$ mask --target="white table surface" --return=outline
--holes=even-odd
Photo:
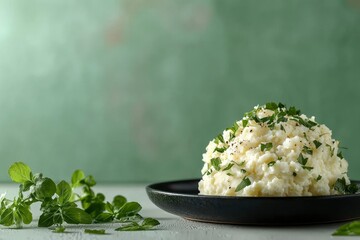
[[[162,224],[155,229],[147,231],[125,232],[118,232],[113,230],[120,224],[66,225],[66,233],[53,233],[48,228],[37,228],[37,221],[40,214],[39,206],[33,206],[32,209],[34,220],[31,225],[26,225],[21,229],[11,229],[1,226],[0,229],[0,240],[35,239],[33,240],[46,239],[68,239],[72,240],[89,239],[118,239],[125,240],[129,239],[133,240],[137,239],[141,240],[150,239],[178,239],[180,240],[193,239],[219,240],[224,239],[252,239],[273,240],[285,239],[298,240],[311,239],[315,240],[320,239],[354,239],[358,237],[332,237],[331,233],[342,223],[308,226],[276,227],[246,226],[228,225],[204,223],[189,221],[168,213],[155,206],[148,198],[145,191],[146,184],[121,184],[117,185],[100,185],[94,188],[95,191],[104,193],[107,199],[111,201],[113,196],[119,194],[124,195],[130,201],[137,201],[143,206],[143,210],[139,213],[145,217],[150,217],[157,218]],[[0,184],[0,193],[7,192],[7,196],[14,196],[17,192],[17,188],[16,184]],[[99,229],[106,229],[107,235],[93,235],[84,233],[84,228]]]

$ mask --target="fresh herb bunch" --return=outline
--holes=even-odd
[[[0,198],[0,224],[6,226],[14,226],[17,228],[21,228],[23,224],[30,224],[33,218],[30,207],[33,203],[40,202],[42,214],[40,216],[38,223],[38,227],[50,227],[55,226],[53,232],[65,232],[64,223],[73,224],[90,224],[94,222],[103,223],[115,222],[126,223],[114,230],[126,231],[145,230],[155,227],[160,224],[156,219],[148,218],[144,219],[139,213],[142,208],[140,204],[136,202],[128,202],[124,196],[119,195],[115,196],[112,203],[105,201],[105,196],[101,193],[95,193],[92,188],[97,183],[91,175],[87,176],[80,170],[76,170],[72,175],[71,184],[63,180],[57,184],[51,179],[42,175],[41,173],[33,174],[29,166],[21,162],[15,162],[8,170],[9,175],[13,182],[20,183],[18,195],[14,200],[6,199],[3,193]],[[82,193],[80,194],[73,192],[77,188],[82,188]],[[81,203],[81,208],[76,204]],[[89,230],[88,233],[93,233]],[[138,223],[143,220],[141,224]]]

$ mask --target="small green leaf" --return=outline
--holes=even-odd
[[[115,229],[115,231],[136,231],[143,230],[141,226],[137,223],[136,222],[132,222],[132,223],[127,224]]]
[[[284,125],[280,125],[280,129],[283,131],[286,131],[284,127],[282,126]]]
[[[322,143],[316,140],[313,141],[313,142],[315,145],[316,149],[318,149],[322,144]]]
[[[73,224],[90,224],[92,223],[92,219],[91,215],[90,215],[83,210],[79,208],[71,207],[72,208],[67,208],[63,210],[63,216],[66,223]]]
[[[317,181],[321,180],[322,176],[321,175],[317,175],[319,176],[316,178],[316,182]]]
[[[251,182],[249,178],[248,177],[244,177],[243,179],[237,187],[236,186],[235,192],[237,192],[250,185],[251,185]]]
[[[344,158],[341,151],[336,155],[341,159],[343,159]]]
[[[273,102],[268,102],[270,103],[266,103],[265,108],[271,110],[275,111],[278,107],[278,105],[277,104]]]
[[[158,225],[160,225],[160,222],[158,220],[151,218],[145,218],[142,223],[141,226],[142,226],[144,230],[150,229]]]
[[[216,143],[217,142],[219,142],[219,141],[223,143],[225,143],[223,137],[221,133],[215,138]]]
[[[125,216],[131,216],[136,214],[142,209],[141,205],[137,202],[128,202],[124,204],[123,207],[121,207],[118,213],[118,214],[117,218]]]
[[[8,207],[10,208],[5,209],[1,215],[0,218],[0,224],[6,226],[10,226],[14,224],[14,213],[12,207]]]
[[[213,166],[215,170],[220,171],[220,164],[221,162],[220,158],[213,158],[209,161],[211,161],[211,165]]]
[[[96,184],[96,182],[92,175],[88,175],[90,176],[87,176],[79,182],[81,183],[79,184],[84,184],[88,186],[89,187],[95,186]]]
[[[335,236],[359,236],[360,234],[360,221],[354,221],[340,226],[332,235]]]
[[[114,215],[112,213],[102,212],[104,213],[100,213],[97,217],[96,215],[95,222],[98,223],[103,223],[112,222],[114,219]]]
[[[12,181],[19,183],[24,183],[27,181],[31,181],[31,171],[30,167],[25,164],[21,162],[15,162],[15,163],[11,165],[8,171],[8,173]]]
[[[295,177],[297,176],[297,173],[295,172],[294,171],[292,175]]]
[[[270,141],[269,143],[261,144],[261,151],[269,151],[273,146],[273,145]]]
[[[302,152],[312,155],[313,154],[313,150],[310,148],[306,146],[304,146]]]
[[[242,122],[243,129],[244,128],[248,125],[248,119],[243,119]]]
[[[144,219],[143,218],[140,214],[134,214],[136,215],[121,217],[117,219],[118,221],[123,223],[128,222],[138,222]]]
[[[302,168],[309,171],[313,169],[313,167],[306,166],[302,166]]]
[[[52,231],[55,233],[64,233],[65,231],[65,227],[61,226],[56,226],[58,227],[54,227],[56,228]]]
[[[30,210],[30,207],[27,205],[22,204],[18,205],[16,209],[17,209],[18,215],[22,217],[21,218],[24,224],[30,224],[32,221],[32,214]]]
[[[74,188],[80,186],[81,186],[81,179],[82,181],[85,177],[85,175],[83,171],[81,170],[77,170],[72,174],[71,183],[72,187]]]
[[[54,223],[54,213],[52,212],[43,212],[45,213],[41,214],[38,222],[38,227],[49,227],[53,225]]]
[[[231,169],[233,165],[234,167],[234,164],[233,163],[229,163],[226,168],[225,168],[221,171],[226,171]]]
[[[240,173],[244,173],[248,172],[244,169],[239,170],[242,172]]]
[[[59,204],[62,205],[68,202],[72,194],[72,190],[70,184],[63,180],[56,186],[56,192],[59,197],[58,200]]]
[[[105,204],[105,210],[111,213],[114,213],[114,207],[111,203],[107,202]]]
[[[52,197],[55,194],[56,190],[56,186],[54,182],[49,178],[42,178],[38,180],[35,185],[35,193],[37,198],[39,199],[43,199]]]
[[[216,147],[214,151],[215,152],[216,151],[222,153],[226,150],[227,150],[228,147],[218,148]]]
[[[105,229],[86,229],[85,228],[84,233],[91,234],[95,234],[102,235],[106,234]]]
[[[113,202],[112,203],[115,208],[120,209],[127,201],[127,200],[124,196],[118,195],[113,198]]]
[[[308,159],[303,157],[302,153],[301,152],[297,160],[301,165],[306,165]]]
[[[267,164],[269,168],[270,167],[272,166],[277,162],[274,161],[272,161]]]

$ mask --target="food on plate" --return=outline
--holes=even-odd
[[[235,123],[232,127],[226,129],[209,143],[203,156],[204,165],[201,171],[203,176],[199,184],[199,194],[204,195],[241,196],[311,196],[353,193],[357,192],[357,186],[351,183],[347,175],[348,165],[340,150],[339,141],[333,139],[331,130],[326,126],[317,122],[314,117],[307,117],[294,107],[287,108],[284,104],[268,103],[262,106],[257,106],[251,111],[245,114],[243,118]]]

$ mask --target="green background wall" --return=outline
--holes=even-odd
[[[209,140],[256,105],[272,100],[296,106],[333,129],[333,135],[349,148],[344,154],[350,165],[350,177],[360,179],[360,107],[360,3],[355,0],[297,0],[286,1],[174,0],[52,0],[0,0],[0,181],[7,181],[7,168],[13,161],[26,161],[36,172],[40,171],[57,179],[68,179],[74,169],[81,168],[103,182],[158,181],[200,177],[201,156]]]

